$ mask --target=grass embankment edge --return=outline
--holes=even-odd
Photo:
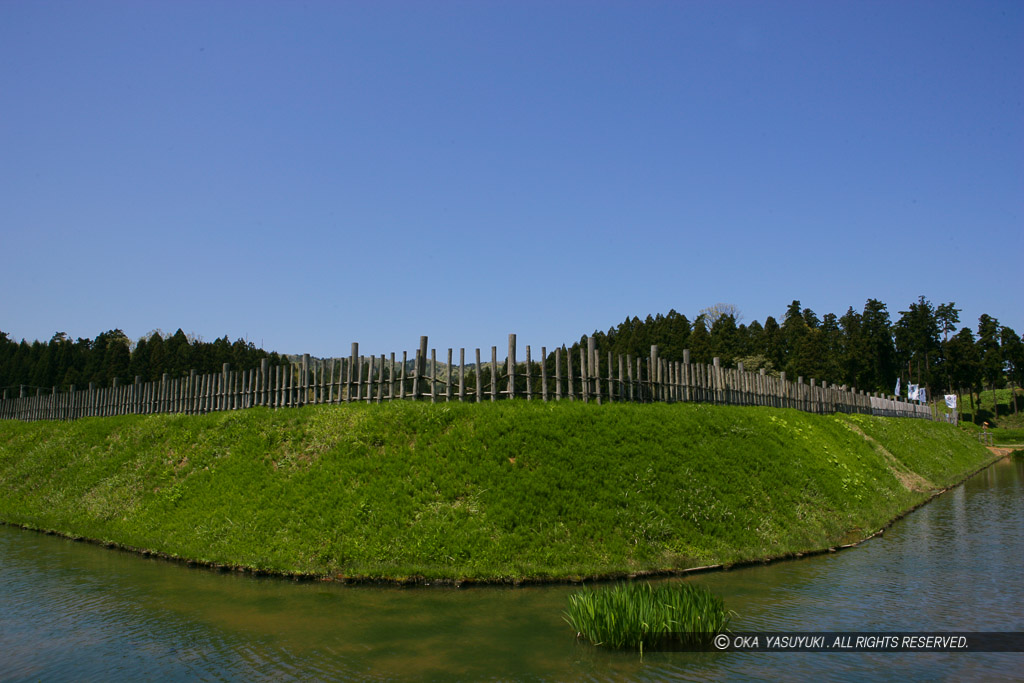
[[[64,423],[0,424],[0,482],[10,493],[0,500],[0,520],[12,525],[212,569],[305,579],[410,584],[543,583],[680,575],[836,551],[880,534],[894,521],[998,459],[956,428],[923,421],[847,416],[814,416],[787,410],[690,405],[608,406],[516,402],[485,405],[330,406],[273,412],[256,410],[201,416],[131,416]]]

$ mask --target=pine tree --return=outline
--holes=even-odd
[[[205,366],[193,357],[194,353],[193,345],[180,327],[172,336],[164,340],[164,350],[166,357],[164,372],[168,372],[171,377],[180,377],[188,374],[190,370],[195,369],[201,374],[220,370],[220,368],[213,369]]]
[[[150,347],[146,337],[142,337],[136,343],[131,353],[130,372],[132,377],[139,377],[144,381],[149,381],[150,355]]]
[[[956,330],[956,325],[960,323],[959,315],[961,309],[956,308],[954,302],[938,305],[935,310],[935,317],[939,325],[940,330],[943,334],[943,341],[948,340],[948,334]]]
[[[123,331],[116,329],[109,332],[109,335],[103,361],[103,372],[106,382],[109,386],[114,378],[123,379],[127,378],[130,372],[130,341]]]
[[[159,381],[162,377],[164,373],[169,373],[171,369],[172,359],[168,353],[167,344],[160,333],[158,332],[150,336],[148,343],[148,352],[149,356],[148,369],[147,374],[143,377],[148,381]]]
[[[870,391],[891,391],[897,377],[894,347],[889,316],[884,303],[874,299],[868,299],[860,319],[860,328],[858,336],[851,340],[852,349],[851,362],[857,370],[857,376],[853,383]]]
[[[940,352],[939,338],[940,326],[934,309],[929,301],[920,295],[918,302],[911,304],[908,310],[899,312],[901,316],[893,328],[897,353],[901,366],[906,365],[908,382],[927,386],[929,395],[934,384],[931,369],[931,362]]]
[[[804,371],[801,346],[810,331],[805,318],[799,301],[794,300],[787,309],[785,318],[781,327],[781,335],[784,359],[782,367],[792,379],[802,375]]]
[[[980,354],[972,331],[965,327],[944,344],[944,352],[949,368],[948,373],[952,386],[956,388],[958,395],[965,388],[969,390],[972,409],[974,411],[974,389],[980,386],[981,378],[981,363]]]
[[[986,382],[993,393],[994,405],[994,417],[998,419],[998,404],[995,400],[994,391],[1003,381],[1003,360],[1000,345],[1000,326],[998,320],[986,314],[982,314],[979,319],[977,344],[981,362],[981,371],[982,379]]]
[[[734,316],[726,314],[718,317],[712,325],[709,334],[711,353],[713,357],[719,357],[722,366],[729,366],[733,365],[736,357],[742,354],[737,326]]]
[[[765,321],[763,329],[763,354],[772,367],[778,370],[782,370],[785,366],[785,356],[782,338],[782,331],[780,326],[774,317],[768,316]]]
[[[1011,401],[1015,416],[1018,414],[1016,388],[1024,384],[1024,343],[1014,330],[1005,326],[1001,329],[1001,340],[1000,344],[1011,389]]]
[[[691,362],[696,363],[711,364],[713,355],[710,336],[703,315],[699,315],[694,322],[690,337]]]

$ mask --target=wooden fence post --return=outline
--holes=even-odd
[[[498,390],[498,384],[497,355],[496,346],[492,346],[491,371],[491,400],[492,402],[497,400]]]
[[[549,399],[546,364],[547,358],[546,347],[542,345],[541,354],[541,361],[540,365],[541,371],[542,393],[542,401],[547,402]]]
[[[515,398],[516,340],[516,334],[508,334],[508,343],[509,347],[507,360],[508,372],[508,387],[507,391],[509,400]]]
[[[400,400],[404,400],[406,396],[407,366],[408,362],[407,355],[407,351],[403,351],[402,359],[401,374],[399,390],[399,396]]]
[[[618,354],[618,399],[620,402],[627,401],[624,372],[624,358],[622,354]]]
[[[599,359],[596,347],[596,341],[593,336],[588,335],[587,342],[588,383],[588,388],[595,396],[596,401],[599,406],[602,402],[601,385],[599,367]]]
[[[588,360],[586,352],[582,345],[580,347],[580,379],[582,399],[585,403],[589,402],[591,390],[590,383],[590,373],[588,365]]]
[[[459,383],[458,394],[460,403],[465,401],[465,347],[460,347],[459,360]]]
[[[451,402],[452,398],[452,380],[453,352],[452,348],[448,348],[447,353],[446,382],[445,380],[445,396],[446,402]]]
[[[563,389],[561,373],[561,365],[562,347],[556,347],[555,354],[555,364],[556,400],[557,401],[563,400]]]
[[[532,384],[531,349],[530,345],[526,345],[526,372],[525,376],[526,380],[526,397],[527,401],[532,400]]]
[[[658,348],[656,344],[651,346],[648,373],[648,378],[650,385],[650,393],[652,401],[658,401],[659,397],[660,388],[657,382],[658,354]]]
[[[346,378],[346,389],[345,402],[348,403],[355,399],[355,386],[354,384],[356,367],[359,358],[358,353],[358,342],[352,342],[351,346],[348,371]]]
[[[481,353],[479,348],[475,348],[475,390],[477,403],[481,403],[483,400],[483,383],[482,372]]]
[[[566,351],[567,371],[568,395],[570,402],[575,400],[574,394],[573,379],[572,352],[564,347],[562,348]]]
[[[431,358],[430,381],[430,393],[431,403],[436,403],[436,350],[431,348]]]
[[[425,377],[425,372],[426,356],[428,344],[427,336],[421,336],[419,348],[414,361],[413,382],[412,392],[414,400],[420,400],[422,396],[422,385],[421,378]]]

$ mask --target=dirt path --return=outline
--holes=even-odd
[[[920,475],[912,471],[901,462],[889,451],[876,440],[869,436],[857,426],[847,422],[846,426],[866,440],[878,452],[885,458],[890,471],[907,490],[919,492],[928,492],[936,489],[934,484]]]

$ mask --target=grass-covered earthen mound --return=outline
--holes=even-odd
[[[610,405],[508,401],[476,405],[387,404],[326,406],[275,411],[260,409],[196,416],[132,416],[84,419],[74,422],[0,422],[0,521],[205,563],[288,574],[352,578],[507,581],[624,575],[757,560],[816,550],[864,538],[930,496],[990,462],[993,456],[972,438],[952,426],[920,420],[812,415],[789,410],[680,404]]]

